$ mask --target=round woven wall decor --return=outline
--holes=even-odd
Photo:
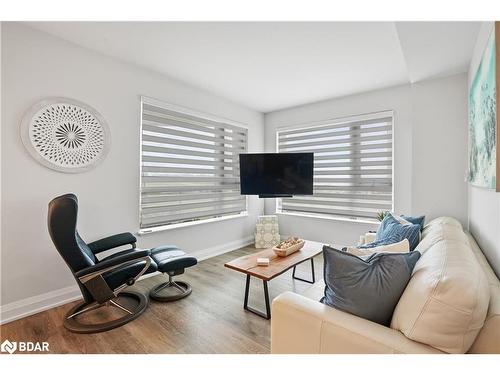
[[[87,171],[95,166],[104,159],[109,150],[110,144],[110,134],[108,126],[103,117],[94,109],[84,103],[68,98],[50,98],[34,104],[26,113],[21,124],[21,134],[23,143],[33,158],[48,168],[67,173],[77,173]]]

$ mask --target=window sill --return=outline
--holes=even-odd
[[[356,223],[369,224],[378,225],[379,221],[376,219],[359,219],[343,217],[330,215],[312,214],[302,213],[298,213],[284,212],[276,211],[276,215],[294,216],[298,217],[309,218],[322,219],[332,221],[339,221]]]
[[[219,217],[208,219],[179,223],[150,228],[145,229],[141,229],[136,233],[140,236],[145,235],[152,233],[187,227],[216,222],[223,221],[240,218],[248,217],[248,210],[239,214]]]

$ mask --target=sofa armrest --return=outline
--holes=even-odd
[[[353,353],[413,353],[426,354],[442,352],[427,345],[410,340],[398,331],[338,310],[303,296],[290,292],[286,292],[275,298],[272,304],[271,339],[271,353],[276,354],[282,354],[301,353],[305,354],[334,353],[342,354]]]

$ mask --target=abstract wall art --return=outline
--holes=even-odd
[[[105,120],[96,110],[82,102],[68,98],[55,97],[43,100],[32,106],[25,115],[21,124],[21,137],[24,145],[32,157],[43,165],[56,171],[68,173],[77,173],[86,171],[94,167],[103,160],[109,150],[110,144],[110,134],[108,126]]]
[[[497,150],[498,137],[497,120],[498,105],[497,96],[497,79],[498,75],[497,60],[499,36],[494,34],[500,34],[498,23],[496,23],[485,48],[478,68],[471,84],[469,94],[469,159],[468,180],[472,185],[500,191],[499,154]]]

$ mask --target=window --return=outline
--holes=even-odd
[[[320,124],[278,130],[277,135],[278,152],[314,152],[314,194],[310,196],[299,196],[278,200],[278,212],[334,216],[355,219],[374,219],[379,211],[393,210],[393,151],[392,147],[393,119],[392,111],[361,116],[347,119],[327,121]]]
[[[206,220],[246,213],[246,197],[240,195],[239,178],[239,153],[246,152],[247,146],[247,129],[236,125],[230,121],[213,117],[170,105],[153,99],[142,98],[141,135],[140,228],[142,232],[182,223]]]

